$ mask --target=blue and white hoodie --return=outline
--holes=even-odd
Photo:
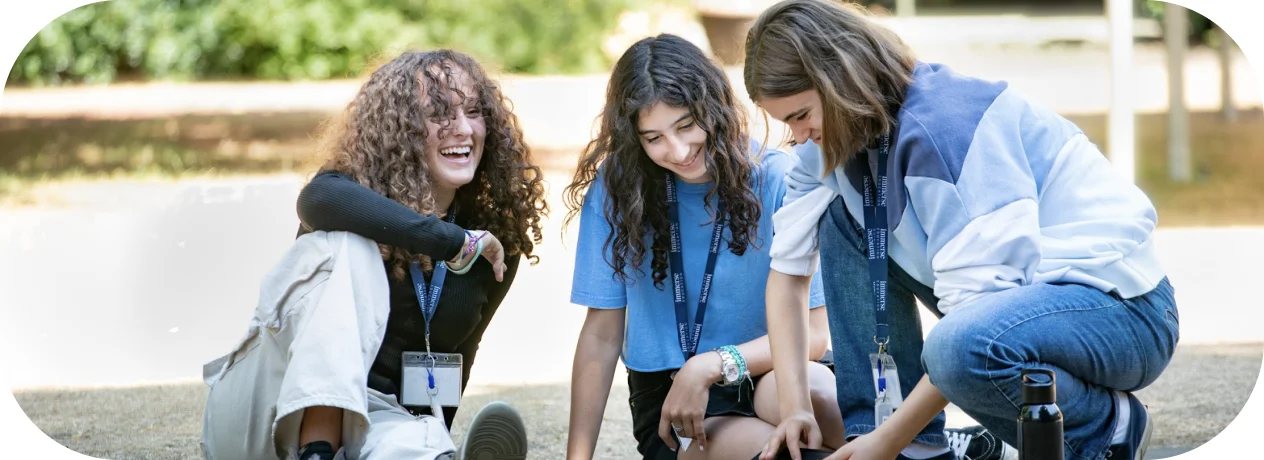
[[[898,118],[898,132],[892,139],[888,169],[889,257],[917,280],[933,288],[943,314],[994,292],[1037,283],[1071,282],[1084,284],[1128,298],[1148,292],[1164,278],[1151,238],[1158,219],[1152,203],[1140,189],[1122,178],[1095,145],[1072,122],[1020,95],[1006,84],[962,76],[942,65],[918,62]],[[809,142],[793,149],[800,162],[789,172],[784,206],[774,215],[775,237],[770,251],[773,269],[787,274],[806,275],[814,272],[819,262],[816,234],[818,221],[835,197],[841,195],[854,220],[863,223],[862,191],[862,161],[850,161],[832,171],[825,171],[819,145]],[[876,152],[870,152],[871,163],[876,167]]]

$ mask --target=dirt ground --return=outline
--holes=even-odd
[[[198,447],[206,386],[199,383],[114,389],[20,391],[15,394],[18,403],[37,426],[56,441],[82,454],[118,460],[200,459]],[[1156,447],[1150,459],[1198,447],[1224,429],[1243,407],[1258,378],[1264,351],[1264,344],[1181,346],[1166,373],[1154,384],[1137,394],[1149,406],[1156,423],[1152,445]],[[521,411],[528,424],[531,459],[564,459],[568,424],[569,384],[506,387],[473,386],[464,406],[473,409],[494,400],[508,401]],[[630,460],[637,459],[626,400],[628,396],[626,384],[617,377],[607,406],[596,458]],[[464,409],[458,414],[453,433],[458,442],[475,410]],[[950,407],[949,427],[970,423],[959,412]]]

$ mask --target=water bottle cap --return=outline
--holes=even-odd
[[[1028,405],[1037,404],[1052,404],[1056,403],[1056,380],[1055,375],[1052,370],[1038,369],[1029,369],[1023,371],[1022,378],[1022,395],[1023,403]]]

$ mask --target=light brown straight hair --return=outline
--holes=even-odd
[[[758,104],[761,98],[777,98],[790,96],[815,88],[820,95],[822,104],[822,152],[827,172],[840,166],[895,125],[896,116],[912,77],[915,59],[911,51],[897,35],[871,20],[867,11],[857,4],[828,0],[784,0],[767,9],[756,19],[748,33],[745,46],[744,81],[751,99]]]

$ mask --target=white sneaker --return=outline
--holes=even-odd
[[[945,429],[945,435],[948,439],[950,448],[958,460],[1018,460],[1017,450],[1002,441],[992,433],[981,426],[971,426],[973,427]]]

